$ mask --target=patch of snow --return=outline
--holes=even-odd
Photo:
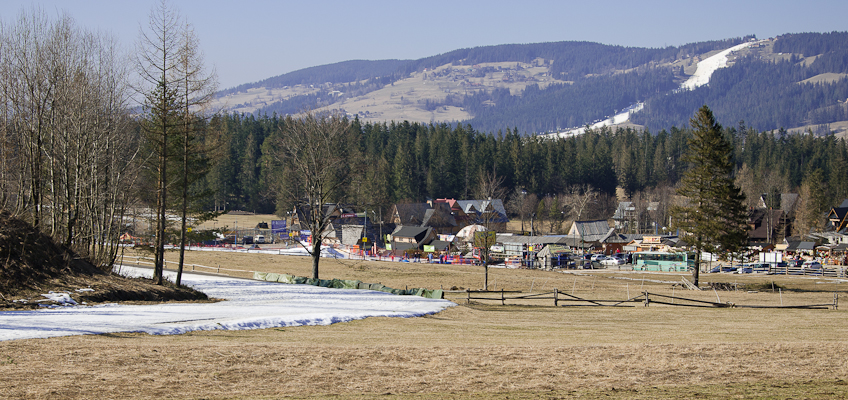
[[[628,121],[631,114],[641,111],[644,107],[644,103],[637,103],[623,110],[614,116],[590,125],[589,128],[594,129],[599,129],[603,127],[621,124]],[[586,127],[581,127],[552,134],[551,138],[567,138],[573,136],[581,135],[586,132]]]
[[[42,294],[42,296],[57,303],[61,305],[75,305],[78,303],[71,298],[69,293],[65,292],[55,292],[51,291],[47,294]]]
[[[20,339],[121,332],[143,332],[151,334],[177,334],[200,330],[239,330],[308,325],[325,325],[377,316],[406,318],[434,314],[456,304],[449,301],[412,296],[401,296],[376,291],[321,288],[316,286],[284,284],[226,277],[183,273],[183,283],[205,293],[210,297],[226,300],[215,303],[181,303],[146,305],[123,305],[111,304],[91,306],[73,306],[25,311],[0,312],[0,341]],[[153,276],[150,269],[122,266],[120,272],[128,276]],[[165,270],[165,276],[173,281],[176,273]]]

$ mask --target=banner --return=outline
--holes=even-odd
[[[424,252],[432,253],[435,252],[435,246],[431,245],[424,245],[423,248]]]
[[[288,232],[287,227],[287,221],[285,220],[272,220],[271,223],[271,228],[272,234],[280,234]]]

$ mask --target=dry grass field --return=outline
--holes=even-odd
[[[230,229],[253,229],[258,223],[263,222],[270,224],[272,220],[278,220],[282,218],[272,214],[228,214],[219,215],[216,219],[208,221],[198,225],[197,229],[203,230],[227,227]]]
[[[796,398],[823,399],[848,397],[848,324],[845,310],[698,308],[635,304],[631,307],[553,307],[552,300],[500,302],[482,301],[466,304],[464,292],[449,292],[446,296],[459,304],[438,314],[420,318],[373,318],[327,326],[293,327],[261,330],[197,332],[178,336],[153,336],[133,333],[0,342],[0,396],[7,398],[183,398],[230,399],[313,398],[340,399],[391,398],[409,399],[440,398],[473,399],[597,398],[627,399],[684,398]],[[641,291],[714,301],[767,305],[832,303],[834,290],[844,294],[848,282],[800,277],[703,275],[703,280],[746,284],[757,290],[695,292],[672,287],[683,275],[600,270],[571,273],[490,268],[490,284],[493,288],[539,293],[554,289],[585,298],[622,300]],[[379,282],[391,287],[481,288],[483,267],[322,260],[321,276]],[[225,268],[310,275],[308,258],[237,253],[189,252],[188,262]]]

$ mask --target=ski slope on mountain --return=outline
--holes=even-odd
[[[679,90],[691,90],[708,84],[712,75],[716,70],[727,67],[729,55],[757,43],[762,42],[762,41],[752,41],[743,43],[724,50],[704,59],[697,64],[695,73],[682,83]],[[644,107],[644,103],[637,103],[625,109],[613,116],[588,126],[592,129],[599,129],[606,126],[614,126],[628,121],[631,114],[641,111]],[[553,138],[565,138],[582,134],[586,132],[586,127],[580,127],[548,135]]]

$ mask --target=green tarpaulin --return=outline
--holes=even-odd
[[[330,288],[347,289],[358,289],[380,291],[400,295],[413,295],[428,298],[440,299],[443,298],[443,290],[429,290],[421,288],[403,289],[396,289],[384,286],[378,283],[368,283],[355,280],[347,280],[335,279],[327,280],[321,279],[317,280],[310,278],[295,276],[290,274],[286,274],[259,272],[254,272],[253,278],[259,280],[291,284],[305,284]]]

